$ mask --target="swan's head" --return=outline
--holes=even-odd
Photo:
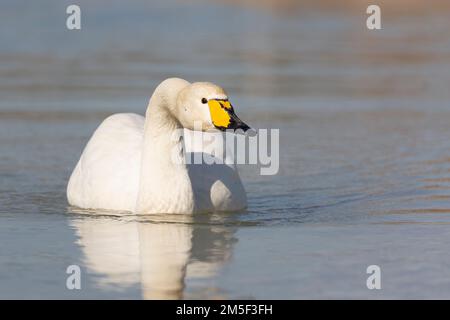
[[[203,132],[214,128],[224,131],[228,129],[247,131],[250,127],[243,122],[237,117],[225,91],[220,87],[211,83],[205,82],[197,82],[188,85],[179,92],[177,99],[177,117],[183,127],[193,130],[199,130],[200,125]]]

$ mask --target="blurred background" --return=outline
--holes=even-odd
[[[382,30],[371,31],[366,28],[366,7],[373,2],[360,0],[334,1],[136,1],[126,5],[119,1],[78,1],[82,14],[82,29],[78,31],[67,30],[65,9],[72,1],[2,1],[1,20],[1,110],[54,111],[68,111],[72,112],[130,110],[142,112],[153,89],[161,80],[171,76],[181,76],[191,81],[204,80],[215,82],[227,88],[242,112],[256,108],[261,111],[313,109],[379,109],[383,108],[442,109],[448,101],[449,26],[448,17],[450,6],[447,1],[376,1],[382,7]]]
[[[450,1],[285,0],[211,1],[104,1],[100,0],[58,1],[10,1],[0,1],[0,298],[350,298],[450,298],[450,260],[446,243],[450,240]],[[175,76],[191,81],[211,81],[226,89],[240,118],[256,128],[280,128],[280,174],[260,177],[258,168],[242,167],[241,175],[249,196],[248,212],[182,220],[152,218],[136,221],[135,217],[121,217],[75,212],[66,205],[65,190],[68,178],[92,132],[106,116],[118,112],[144,113],[152,90],[165,78]],[[81,292],[65,290],[66,266],[78,263],[86,273]],[[382,291],[366,289],[367,265],[379,264],[383,273]],[[72,3],[81,6],[81,31],[71,31],[66,28],[66,7]],[[382,30],[368,30],[366,8],[370,4],[380,5]]]

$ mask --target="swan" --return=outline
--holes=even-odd
[[[123,211],[137,214],[170,213],[192,214],[201,212],[234,211],[245,209],[247,205],[246,193],[235,165],[229,161],[221,164],[190,164],[185,162],[183,152],[190,153],[203,152],[202,146],[194,143],[189,139],[173,139],[174,131],[182,129],[187,137],[192,137],[194,128],[211,135],[218,134],[228,129],[241,129],[245,131],[250,128],[237,117],[225,91],[217,85],[207,82],[190,83],[180,78],[169,78],[158,85],[150,99],[145,116],[128,113],[115,114],[104,120],[91,137],[70,177],[67,188],[67,199],[71,206],[86,209]],[[180,150],[175,156],[179,161],[174,160],[174,150]]]

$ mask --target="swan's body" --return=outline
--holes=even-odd
[[[219,112],[218,116],[223,117],[223,110],[203,109],[203,105],[197,105],[195,101],[205,101],[197,95],[208,96],[208,105],[214,107],[217,99],[225,101],[226,96],[222,89],[208,83],[192,84],[180,79],[168,79],[157,88],[150,101],[145,118],[136,114],[117,114],[109,117],[99,126],[88,143],[68,183],[67,196],[70,204],[82,208],[127,211],[138,213],[186,213],[239,210],[246,207],[246,194],[235,166],[231,164],[185,164],[183,153],[174,154],[174,150],[182,150],[180,143],[184,141],[174,139],[174,131],[183,129],[185,134],[184,145],[186,152],[203,152],[203,145],[194,143],[189,137],[193,135],[193,122],[201,121],[203,130],[218,126],[213,117],[213,113]]]

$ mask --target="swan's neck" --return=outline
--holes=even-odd
[[[194,199],[192,187],[184,160],[182,150],[182,139],[176,139],[177,135],[175,131],[183,129],[179,122],[171,113],[166,103],[175,103],[160,97],[153,96],[150,102],[146,117],[144,132],[143,148],[141,170],[140,185],[136,208],[136,213],[192,213],[194,209]]]

